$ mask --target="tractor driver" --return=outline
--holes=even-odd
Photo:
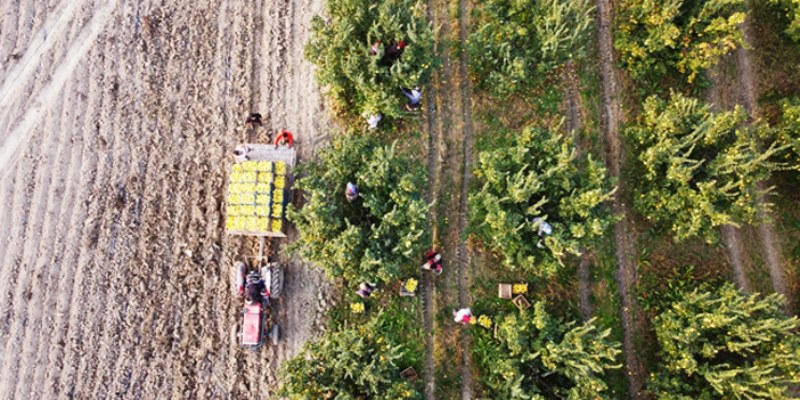
[[[251,304],[255,302],[262,302],[263,298],[269,295],[266,289],[263,279],[260,279],[257,274],[252,273],[247,276],[247,282],[245,290],[245,296],[247,304]]]

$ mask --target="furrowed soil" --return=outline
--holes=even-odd
[[[0,302],[0,399],[105,398],[273,398],[278,365],[320,332],[330,286],[319,271],[284,257],[279,240],[270,247],[286,265],[284,297],[275,304],[273,317],[281,327],[281,343],[253,352],[239,348],[237,335],[241,300],[232,293],[231,262],[258,251],[255,239],[226,235],[224,226],[226,175],[232,163],[231,150],[238,142],[266,142],[268,129],[294,131],[301,159],[309,159],[326,140],[330,124],[314,82],[312,66],[302,56],[312,16],[321,12],[323,0],[261,0],[245,5],[232,1],[84,1],[0,0],[4,14],[0,19]],[[265,126],[251,131],[243,120],[251,110],[265,115]]]

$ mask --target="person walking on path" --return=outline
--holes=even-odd
[[[257,125],[258,126],[262,126],[263,124],[262,120],[262,116],[260,113],[254,112],[249,115],[246,120],[246,123],[250,124],[253,129],[255,129]]]
[[[442,271],[441,255],[437,252],[431,250],[426,253],[426,261],[422,264],[421,268],[427,270],[433,271],[437,275],[441,275]]]

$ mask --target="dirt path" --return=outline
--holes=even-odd
[[[426,133],[428,137],[427,156],[428,186],[426,201],[430,204],[429,213],[431,232],[431,238],[434,248],[441,249],[441,241],[439,229],[439,211],[442,165],[444,161],[443,147],[443,138],[439,129],[441,124],[436,103],[439,96],[438,87],[435,83],[436,78],[434,75],[434,84],[429,85],[425,94],[427,119],[425,126]],[[435,365],[434,354],[435,338],[434,333],[435,327],[434,316],[436,308],[435,299],[433,295],[434,287],[434,276],[430,274],[422,274],[423,329],[425,334],[425,365],[423,373],[424,389],[424,395],[426,399],[431,400],[435,399]],[[434,21],[434,12],[431,1],[427,3],[427,15],[429,20]],[[434,50],[438,52],[438,43],[434,43]]]
[[[612,31],[613,21],[612,3],[608,0],[597,0],[598,16],[598,40],[601,63],[600,70],[602,79],[603,97],[603,105],[602,118],[606,151],[606,161],[611,174],[619,179],[619,188],[615,196],[613,206],[614,213],[624,218],[613,227],[616,246],[617,272],[617,281],[621,304],[621,311],[624,334],[623,348],[625,357],[625,367],[629,382],[631,397],[635,399],[645,399],[644,387],[647,376],[634,344],[634,339],[641,330],[641,320],[634,292],[638,280],[635,262],[634,233],[627,206],[622,197],[626,190],[626,182],[620,178],[620,164],[623,159],[622,144],[619,131],[622,112],[619,96],[619,87],[615,69]]]
[[[565,67],[563,75],[567,114],[567,132],[572,135],[576,148],[577,156],[581,157],[586,150],[586,144],[581,134],[583,109],[580,94],[577,72],[577,67],[575,63],[571,61]],[[583,248],[577,271],[578,279],[578,284],[579,306],[582,319],[585,321],[591,318],[594,311],[589,297],[591,292],[590,283],[590,276],[591,260],[589,254]]]
[[[428,119],[429,143],[428,166],[432,189],[430,194],[435,208],[431,213],[435,244],[443,255],[445,271],[441,277],[426,277],[423,290],[424,312],[423,316],[426,334],[435,331],[431,346],[426,342],[425,394],[427,399],[456,397],[452,382],[460,381],[459,394],[464,399],[472,399],[472,366],[469,336],[457,325],[445,323],[440,328],[433,325],[433,315],[438,314],[447,322],[453,308],[468,307],[471,300],[468,293],[471,269],[469,252],[466,247],[467,201],[472,161],[472,129],[470,92],[467,74],[467,58],[464,52],[453,52],[456,42],[464,44],[468,33],[468,5],[466,0],[461,0],[457,3],[458,18],[451,15],[453,3],[442,0],[428,0],[428,15],[435,28],[435,52],[442,61],[442,67],[434,74],[428,96]],[[453,370],[452,365],[459,365],[458,371]],[[450,349],[458,348],[454,355]]]
[[[775,231],[775,227],[770,217],[765,211],[764,204],[769,201],[762,195],[758,200],[758,230],[774,290],[785,297],[787,311],[791,314],[794,309],[793,296],[786,281],[786,276],[782,253]],[[753,43],[752,36],[751,17],[748,17],[740,27],[745,40],[746,46],[738,48],[736,52],[736,62],[740,85],[736,86],[740,89],[740,97],[746,110],[749,112],[751,120],[756,120],[759,116],[759,107],[756,92],[756,80],[750,60],[750,51],[744,47],[752,47]],[[760,182],[759,186],[763,191],[767,186],[766,182]]]

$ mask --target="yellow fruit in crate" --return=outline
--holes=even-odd
[[[268,183],[272,181],[272,174],[271,172],[267,172],[259,171],[257,177],[257,182],[260,183]]]
[[[261,171],[270,172],[272,168],[271,169],[271,165],[269,161],[258,161],[258,170]]]
[[[226,229],[229,230],[233,230],[234,228],[234,221],[230,216],[226,221]]]
[[[254,171],[249,171],[242,174],[242,178],[244,182],[256,182],[257,177],[257,173]]]
[[[269,231],[269,222],[270,222],[269,218],[259,218],[258,221],[258,228],[257,230],[261,232],[265,232]]]
[[[259,193],[265,194],[269,194],[271,190],[271,185],[268,183],[258,183],[255,188],[255,191]]]
[[[271,231],[274,232],[280,232],[282,229],[282,220],[278,219],[272,219],[271,222],[272,223],[271,228],[272,228]]]
[[[280,189],[284,189],[285,187],[285,179],[282,177],[276,177],[274,184],[275,188]]]
[[[244,165],[244,170],[247,171],[256,171],[258,168],[258,162],[254,161],[247,161],[243,163]]]
[[[283,205],[281,204],[274,204],[272,207],[272,215],[276,217],[282,217],[283,213]]]
[[[230,174],[229,181],[232,183],[236,183],[241,182],[242,176],[242,172],[238,171],[237,172],[233,172]]]
[[[269,216],[270,212],[270,207],[268,206],[258,206],[256,209],[256,215],[259,216],[264,217]]]
[[[235,172],[241,172],[243,171],[243,167],[241,163],[234,163],[233,166],[232,171]]]
[[[267,194],[258,194],[256,197],[256,204],[261,205],[268,205],[270,202],[270,196]]]
[[[286,163],[282,161],[279,161],[275,163],[275,171],[276,175],[285,175],[286,171]]]

